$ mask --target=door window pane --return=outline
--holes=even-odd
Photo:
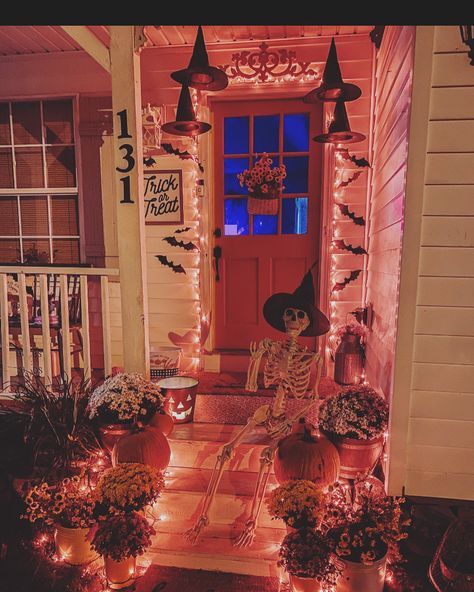
[[[43,169],[43,162],[42,149],[34,147],[26,147],[22,148],[15,148],[16,169],[17,181],[17,187],[22,188],[40,188],[45,187]]]
[[[41,143],[41,125],[40,104],[38,100],[34,102],[20,102],[12,103],[13,128],[14,144],[37,144]]]
[[[305,113],[299,113],[295,114],[284,114],[284,152],[301,152],[309,150],[309,114]]]
[[[245,235],[249,235],[249,216],[247,210],[247,198],[229,198],[224,200],[224,210],[225,208],[224,217],[224,233],[226,236]]]
[[[249,152],[249,117],[232,117],[224,119],[224,154],[244,154]]]
[[[299,198],[287,198],[282,200],[282,234],[307,234],[308,203],[308,197],[301,197]]]
[[[244,170],[249,168],[249,158],[224,158],[224,194],[229,195],[235,194],[236,195],[247,195],[248,191],[246,186],[241,187],[237,175],[243,172]]]
[[[48,144],[54,144],[58,143],[67,144],[73,143],[74,139],[73,132],[73,123],[72,102],[69,100],[59,100],[55,101],[45,101],[43,104],[43,119],[45,130],[45,142]]]
[[[0,103],[0,145],[10,145],[11,141],[9,121],[9,103]]]
[[[20,201],[22,234],[28,236],[49,235],[48,212],[47,196],[21,196]]]
[[[15,236],[19,235],[18,206],[16,196],[2,196],[0,199],[0,236]]]
[[[13,163],[12,152],[11,148],[0,148],[0,188],[13,188],[14,184],[13,171]]]
[[[278,152],[279,148],[279,127],[280,115],[268,115],[264,116],[254,116],[254,143],[253,152],[259,153],[266,152]]]
[[[66,147],[48,147],[46,150],[46,155],[48,179],[48,187],[73,187],[76,185],[75,168],[75,158],[74,149],[71,145]]]
[[[284,157],[283,161],[286,167],[287,176],[284,180],[284,193],[308,193],[308,156],[299,156],[297,157]]]
[[[278,215],[253,215],[253,235],[276,235],[278,232]]]
[[[79,250],[79,239],[53,239],[53,262],[56,263],[68,264],[77,263],[79,260],[80,255]]]

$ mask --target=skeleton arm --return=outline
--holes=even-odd
[[[250,345],[250,351],[251,357],[247,375],[246,390],[254,392],[257,390],[258,386],[257,381],[259,368],[261,360],[264,354],[269,351],[269,344],[270,340],[264,338],[258,345],[254,340]]]

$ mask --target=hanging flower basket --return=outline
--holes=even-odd
[[[250,192],[247,203],[247,210],[249,214],[274,215],[278,213],[278,207],[279,203],[278,194],[276,191],[271,194],[269,193],[265,195],[257,191],[253,192]]]

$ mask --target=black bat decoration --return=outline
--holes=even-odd
[[[362,171],[355,171],[353,176],[351,177],[346,181],[341,181],[341,182],[337,187],[337,189],[344,187],[346,187],[349,185],[359,177],[362,173]]]
[[[173,236],[167,236],[169,237],[164,237],[162,240],[167,242],[168,243],[173,246],[176,246],[182,248],[187,251],[197,251],[199,250],[197,246],[193,243],[191,241],[187,242],[181,241],[182,240],[178,240]]]
[[[176,234],[177,234],[189,231],[190,229],[191,231],[191,227],[183,227],[185,228],[178,229],[173,232]]]
[[[336,240],[335,239],[334,244],[338,249],[345,250],[357,255],[364,254],[368,254],[366,250],[362,247],[361,246],[353,247],[352,244],[346,244],[341,238],[340,240]]]
[[[334,286],[332,288],[331,292],[341,291],[351,282],[357,279],[360,274],[362,271],[360,268],[359,270],[355,270],[351,272],[349,277],[345,277],[343,281],[341,282],[336,282]]]
[[[181,264],[175,264],[171,261],[165,256],[161,255],[156,255],[161,264],[170,268],[176,273],[182,273],[186,274],[185,270]]]
[[[359,158],[361,159],[356,158],[355,155],[350,155],[348,149],[339,149],[338,152],[344,160],[353,162],[356,166],[361,167],[370,167],[370,165],[368,161],[364,158]]]
[[[174,149],[171,143],[163,143],[161,146],[167,153],[176,155],[183,160],[187,159],[191,159],[195,161],[198,166],[200,171],[204,173],[204,168],[198,159],[192,155],[187,151],[179,151],[179,149]]]
[[[353,213],[355,212],[351,212],[346,204],[335,202],[335,206],[336,205],[338,206],[341,213],[346,216],[353,220],[353,222],[357,225],[363,226],[365,225],[365,221],[362,215],[358,217]]]
[[[145,166],[149,167],[157,163],[156,162],[151,156],[147,158],[142,159]]]

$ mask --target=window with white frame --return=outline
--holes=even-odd
[[[0,102],[0,263],[22,262],[27,263],[56,263],[67,264],[80,263],[78,200],[73,109],[73,99],[41,100]]]

